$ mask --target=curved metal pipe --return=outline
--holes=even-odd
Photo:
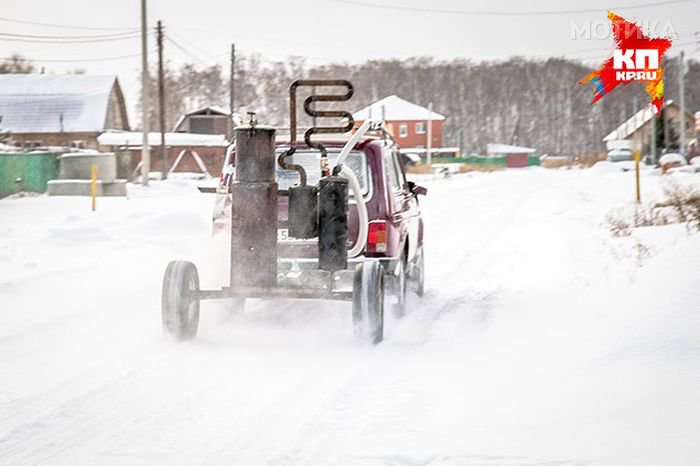
[[[303,166],[296,164],[287,164],[285,159],[295,153],[297,148],[296,133],[296,89],[299,87],[301,80],[296,80],[290,85],[289,92],[290,104],[289,102],[290,116],[290,148],[286,151],[280,154],[278,158],[278,165],[285,170],[294,170],[298,172],[301,186],[306,186],[307,182],[307,177],[306,172]]]
[[[322,144],[314,141],[311,138],[313,134],[324,134],[343,133],[351,131],[354,126],[354,120],[351,113],[343,110],[316,110],[313,104],[316,102],[342,102],[351,99],[354,93],[354,88],[350,82],[346,80],[306,80],[313,86],[344,86],[347,90],[345,94],[339,95],[311,95],[304,100],[304,109],[307,115],[316,118],[320,117],[325,118],[344,118],[348,121],[344,126],[324,127],[313,127],[308,129],[305,133],[304,138],[307,145],[320,151],[321,155],[321,167],[322,173],[326,176],[330,174],[328,166],[327,155],[327,150]]]
[[[278,164],[282,169],[289,170],[294,170],[298,172],[301,186],[306,186],[307,182],[307,177],[306,172],[303,166],[296,164],[290,164],[286,163],[285,158],[292,155],[296,152],[296,144],[287,150],[280,154],[278,158]]]
[[[342,86],[347,89],[344,95],[311,95],[304,100],[304,110],[310,117],[331,117],[346,118],[348,123],[343,126],[329,127],[312,127],[305,132],[304,139],[307,145],[320,151],[321,155],[321,170],[324,175],[329,174],[326,148],[320,143],[316,142],[311,139],[312,134],[321,134],[344,133],[352,130],[354,126],[354,120],[350,112],[339,110],[317,110],[312,107],[314,102],[341,102],[349,100],[354,95],[354,88],[350,82],[346,80],[307,79],[303,80],[295,80],[289,87],[290,105],[290,148],[278,157],[278,164],[283,169],[294,170],[299,173],[301,186],[305,186],[307,177],[304,169],[301,165],[285,163],[285,158],[294,154],[297,148],[296,90],[301,86],[316,87]]]

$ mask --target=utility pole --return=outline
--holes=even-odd
[[[670,141],[670,137],[669,124],[667,116],[667,107],[665,102],[662,106],[661,114],[661,118],[663,126],[664,141],[663,148],[663,154],[667,153],[668,151]]]
[[[158,83],[159,105],[159,119],[161,139],[161,157],[162,177],[164,180],[167,176],[167,160],[165,138],[165,93],[164,74],[163,51],[163,32],[162,23],[159,19],[157,23],[158,63]]]
[[[681,50],[679,64],[680,62],[679,77],[680,106],[679,129],[679,151],[680,155],[685,156],[685,148],[684,144],[685,138],[685,108],[684,85],[684,51]]]
[[[381,117],[382,127],[383,129],[386,119],[386,112],[385,105],[382,105],[381,108]],[[384,131],[382,131],[382,139],[385,140],[386,140],[386,132]]]
[[[233,130],[235,125],[233,121],[235,100],[234,101],[235,93],[234,95],[235,72],[235,44],[232,43],[231,46],[230,69],[230,130],[231,138],[233,135]]]
[[[141,166],[142,179],[142,183],[145,187],[149,185],[148,177],[150,170],[150,150],[148,138],[150,129],[148,116],[150,103],[149,94],[149,76],[147,54],[147,33],[146,0],[141,0],[141,28],[142,50],[142,127],[143,136]]]
[[[428,109],[427,131],[426,134],[427,138],[426,149],[426,163],[430,166],[432,162],[432,156],[431,152],[432,142],[432,110],[433,106],[432,102],[429,102]]]

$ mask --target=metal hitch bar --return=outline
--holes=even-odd
[[[242,298],[265,298],[288,299],[336,300],[352,301],[352,291],[334,291],[318,288],[289,288],[277,286],[275,287],[227,287],[217,290],[201,290],[193,293],[195,298],[200,300],[209,299],[221,299],[241,297]]]

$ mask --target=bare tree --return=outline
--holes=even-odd
[[[0,74],[27,74],[35,71],[35,66],[29,60],[18,54],[13,54],[8,58],[0,61]]]
[[[489,142],[509,143],[515,134],[518,144],[536,148],[541,153],[572,155],[605,151],[602,138],[638,110],[648,101],[641,86],[627,85],[592,106],[593,88],[577,84],[592,69],[580,62],[559,58],[539,60],[514,57],[507,60],[476,62],[465,60],[437,61],[428,57],[419,57],[402,60],[372,60],[359,64],[335,63],[309,67],[302,59],[292,57],[284,61],[265,61],[255,55],[242,55],[237,60],[235,74],[236,106],[245,106],[257,112],[259,121],[278,126],[286,126],[288,117],[288,86],[295,79],[307,77],[349,79],[355,85],[355,94],[351,102],[352,110],[357,110],[389,95],[395,95],[424,106],[432,101],[435,111],[446,115],[443,144],[457,146],[461,132],[466,153],[483,153]],[[167,66],[166,75],[168,126],[172,126],[181,114],[198,106],[215,105],[227,108],[228,84],[220,65],[202,68],[189,64],[176,69]],[[700,62],[688,60],[686,107],[691,110],[700,110]],[[674,98],[678,76],[675,61],[666,60],[667,98]],[[157,106],[154,102],[151,112],[151,121],[156,122]],[[299,114],[300,126],[310,123],[304,116]]]

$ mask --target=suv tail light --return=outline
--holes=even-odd
[[[385,253],[387,249],[387,227],[385,221],[374,221],[369,223],[368,227],[367,252],[372,253]]]

